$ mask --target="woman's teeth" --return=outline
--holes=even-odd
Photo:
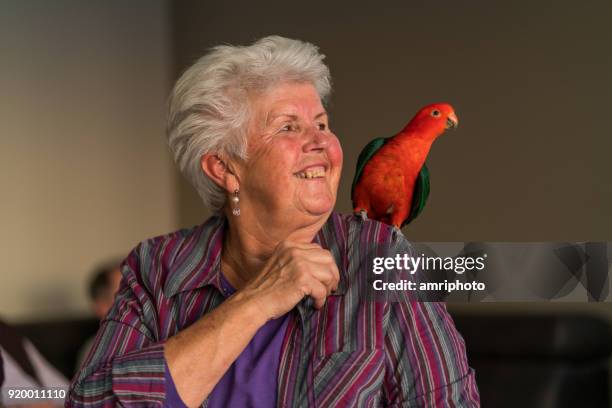
[[[295,174],[298,178],[305,179],[319,178],[324,176],[325,174],[325,169],[322,167],[318,167],[316,168],[312,168],[307,170],[303,172],[299,172]]]

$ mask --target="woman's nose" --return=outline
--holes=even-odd
[[[325,132],[320,130],[317,125],[308,130],[306,137],[306,141],[302,149],[306,152],[318,151],[322,151],[328,146],[329,142],[329,135]]]

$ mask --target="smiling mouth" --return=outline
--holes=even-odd
[[[312,167],[305,170],[293,174],[298,178],[303,179],[310,179],[323,178],[325,175],[325,168],[322,166],[315,166],[317,167]]]

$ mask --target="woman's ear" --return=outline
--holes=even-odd
[[[237,176],[230,166],[217,154],[204,154],[201,159],[201,168],[216,184],[228,191],[232,192],[239,188],[239,181]]]

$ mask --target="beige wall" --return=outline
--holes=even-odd
[[[0,212],[2,231],[0,238],[0,316],[14,321],[34,317],[77,315],[87,313],[86,282],[93,265],[109,256],[124,255],[141,240],[176,228],[175,176],[164,140],[164,103],[170,84],[170,54],[167,4],[164,0],[128,2],[117,1],[89,2],[63,1],[0,2],[0,40],[2,59],[0,66],[0,139]]]

